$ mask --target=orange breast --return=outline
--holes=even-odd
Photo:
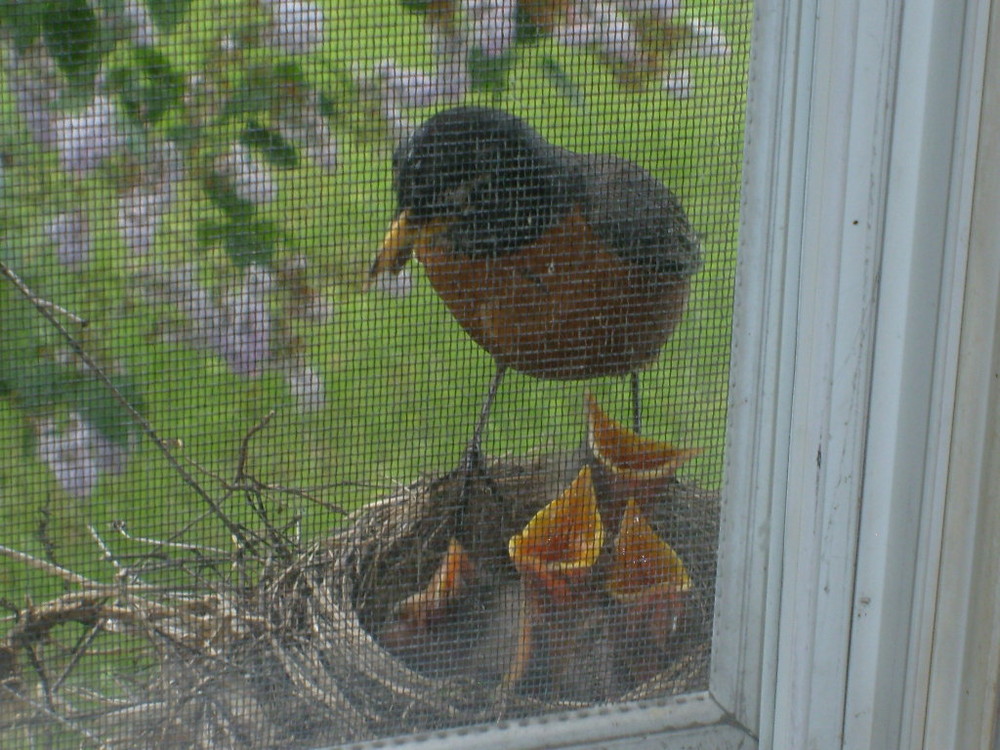
[[[443,241],[421,244],[415,249],[432,285],[468,334],[494,357],[496,361],[536,377],[550,379],[583,379],[632,372],[654,358],[682,315],[688,297],[689,281],[630,264],[605,248],[577,211],[568,219],[519,252],[503,257],[471,258],[451,250]]]

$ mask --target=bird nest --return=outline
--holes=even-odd
[[[467,478],[458,473],[421,480],[359,510],[331,537],[304,549],[276,532],[240,549],[227,582],[206,584],[207,576],[192,575],[185,585],[151,586],[126,577],[113,586],[78,580],[80,591],[22,609],[0,646],[0,737],[32,737],[75,736],[82,745],[232,748],[317,746],[533,714],[602,702],[656,697],[706,688],[718,523],[718,496],[672,478],[661,487],[649,511],[652,525],[684,561],[691,580],[683,621],[650,672],[623,677],[621,658],[608,651],[615,627],[598,602],[564,648],[550,638],[525,658],[525,597],[518,572],[507,556],[507,542],[593,458],[582,450],[574,454],[488,461],[482,476]],[[476,573],[443,617],[421,630],[401,628],[400,609],[433,584],[457,537],[477,560]],[[135,670],[109,670],[103,650],[112,644],[143,656]],[[462,536],[461,526],[480,530]]]

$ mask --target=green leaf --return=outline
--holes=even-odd
[[[138,74],[133,68],[119,67],[111,71],[106,78],[106,83],[108,90],[117,92],[122,109],[127,116],[137,122],[142,123],[143,101],[143,86]]]
[[[256,211],[253,203],[239,197],[230,181],[224,176],[216,172],[211,172],[203,181],[203,188],[211,201],[231,219],[248,221]]]
[[[282,61],[275,65],[273,71],[273,77],[275,84],[282,85],[292,85],[305,86],[307,83],[304,71],[299,63],[294,61]]]
[[[399,4],[407,11],[415,13],[426,13],[429,9],[432,0],[399,0]]]
[[[202,130],[198,125],[190,124],[173,124],[164,129],[164,136],[166,140],[174,142],[181,151],[183,152],[198,143],[202,135]]]
[[[299,157],[298,152],[294,145],[285,140],[277,131],[264,127],[252,119],[244,129],[240,136],[240,141],[248,147],[259,151],[269,163],[280,168],[293,168],[299,165]]]
[[[42,21],[42,29],[48,52],[73,85],[90,86],[100,65],[100,29],[96,16],[86,0],[49,0]]]
[[[224,240],[224,248],[231,261],[238,267],[245,267],[251,265],[271,266],[275,249],[275,239],[278,231],[272,222],[253,221],[243,222],[233,221],[226,228]]]
[[[107,76],[106,83],[109,89],[118,93],[124,112],[141,125],[155,124],[182,99],[184,84],[183,77],[173,69],[165,56],[154,48],[144,47],[135,49],[136,66],[132,68],[120,67],[115,69]]]
[[[196,247],[200,250],[205,251],[215,246],[225,237],[227,229],[227,224],[222,222],[206,219],[199,221],[196,227]]]
[[[340,114],[340,105],[337,98],[321,90],[318,96],[317,108],[320,115],[325,118],[330,119],[337,119]]]
[[[184,90],[184,77],[171,66],[165,55],[157,50],[149,47],[135,49],[136,60],[148,83],[143,93],[144,115],[143,121],[148,124],[156,123],[181,100]]]
[[[32,45],[41,32],[42,22],[46,7],[44,2],[26,2],[22,0],[4,0],[0,6],[0,23],[10,34],[18,51],[22,52]]]
[[[180,22],[191,4],[191,0],[146,0],[150,14],[158,28],[168,33]]]
[[[83,416],[86,421],[108,439],[119,444],[127,442],[135,427],[132,417],[107,386],[92,375],[78,375],[69,392],[68,405]],[[118,374],[113,377],[114,385],[125,399],[140,413],[144,407],[141,392],[134,380],[125,375]]]
[[[260,65],[253,65],[246,71],[241,82],[227,101],[223,110],[223,117],[236,116],[242,116],[264,112],[270,109],[273,96],[275,82],[273,71],[270,66]]]
[[[39,354],[44,345],[38,333],[29,303],[9,284],[0,282],[0,318],[4,321],[2,334],[0,338],[0,380],[5,384],[6,394],[20,403],[26,397],[38,400],[37,394],[42,392],[51,393],[52,388],[45,388],[44,383],[51,380],[51,369]]]

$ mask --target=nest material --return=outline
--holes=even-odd
[[[662,669],[638,685],[609,681],[598,648],[573,663],[578,682],[557,694],[504,687],[501,668],[482,654],[502,652],[497,643],[509,638],[510,627],[493,627],[516,588],[516,572],[501,558],[466,604],[467,626],[415,657],[386,649],[378,637],[402,600],[426,586],[457,529],[460,477],[450,475],[417,482],[356,512],[340,533],[303,551],[272,550],[255,587],[219,586],[208,594],[163,595],[126,588],[66,596],[26,610],[0,646],[0,737],[49,731],[75,733],[82,745],[228,748],[308,747],[533,714],[599,701],[638,699],[702,689],[707,685],[718,519],[718,496],[675,480],[667,488],[652,512],[652,523],[683,559],[694,582],[685,626]],[[490,479],[473,481],[468,513],[484,515],[470,525],[483,531],[462,541],[485,560],[573,478],[584,457],[577,455],[494,461],[488,468]],[[139,674],[115,675],[116,695],[71,689],[72,680],[53,685],[53,670],[37,663],[57,629],[69,622],[85,623],[91,633],[110,631],[140,637],[154,655],[149,667]],[[42,679],[31,680],[22,665],[24,653]],[[69,663],[89,659],[84,648]]]

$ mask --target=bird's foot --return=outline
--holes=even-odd
[[[456,536],[478,560],[504,554],[503,545],[499,533],[503,504],[500,488],[484,463],[477,443],[470,443],[465,452],[458,470],[456,504]]]

